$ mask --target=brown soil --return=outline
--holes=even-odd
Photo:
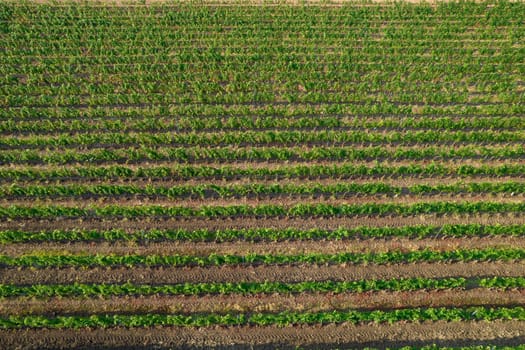
[[[298,185],[298,179],[258,179],[256,180],[248,178],[232,179],[197,179],[181,180],[177,179],[169,180],[154,180],[146,178],[120,179],[91,179],[87,178],[67,179],[62,180],[32,181],[15,181],[20,186],[25,186],[37,184],[48,185],[69,185],[82,183],[83,184],[99,184],[124,185],[168,187],[185,185],[190,186],[209,184],[224,186],[235,186],[252,184],[267,185],[277,184],[284,185]],[[480,183],[488,182],[493,183],[503,183],[508,182],[525,183],[525,178],[521,177],[470,177],[466,178],[458,177],[402,177],[396,178],[380,177],[365,177],[348,179],[326,178],[315,180],[300,180],[300,185],[333,185],[343,183],[355,183],[360,184],[377,183],[379,182],[387,185],[399,187],[406,187],[423,184],[432,186],[441,185]]]
[[[20,298],[0,300],[0,315],[42,315],[68,314],[129,313],[139,314],[150,313],[188,313],[281,312],[285,311],[316,312],[335,310],[357,309],[370,310],[426,307],[513,306],[525,304],[525,290],[495,290],[480,288],[467,290],[423,290],[403,292],[394,292],[338,293],[265,294],[249,295],[159,296],[117,296],[104,299],[51,298],[45,299]]]
[[[287,168],[293,166],[313,166],[317,165],[336,166],[351,165],[372,167],[378,164],[376,160],[370,161],[361,161],[357,160],[352,162],[321,160],[314,160],[310,162],[302,161],[291,161],[253,162],[238,160],[240,161],[229,162],[225,161],[221,162],[213,161],[207,161],[199,162],[198,166],[205,166],[219,168],[227,166],[242,169],[259,169],[263,168],[274,169],[278,169]],[[463,165],[468,165],[477,167],[482,166],[521,165],[525,164],[525,159],[486,160],[484,159],[449,159],[436,161],[432,159],[406,160],[386,160],[379,163],[384,166],[394,167],[414,165],[421,165],[437,164],[449,167],[457,167]],[[9,164],[5,169],[20,169],[49,170],[59,168],[77,168],[77,164],[73,165],[69,164],[64,165],[42,164],[34,164],[30,165],[24,164]],[[178,165],[172,161],[157,161],[153,162],[145,160],[139,164],[126,164],[125,167],[135,170],[140,168],[157,167],[162,166],[173,167]]]
[[[325,240],[315,241],[257,242],[256,243],[240,241],[218,243],[212,242],[181,242],[165,241],[157,243],[138,244],[133,242],[118,242],[114,243],[104,242],[76,242],[62,243],[48,242],[0,245],[0,254],[12,256],[17,256],[35,254],[109,254],[124,255],[128,254],[147,255],[170,255],[177,254],[184,255],[207,256],[211,254],[233,254],[237,255],[256,254],[292,254],[313,253],[334,254],[348,252],[377,252],[398,251],[405,252],[426,249],[441,251],[447,251],[459,249],[510,248],[516,248],[525,249],[525,238],[504,236],[492,237],[437,238],[411,239],[406,238],[378,239]]]
[[[37,231],[44,230],[68,230],[72,228],[105,230],[118,228],[131,232],[139,230],[156,229],[184,229],[191,230],[204,229],[213,230],[236,229],[259,227],[279,229],[287,228],[306,229],[316,228],[329,230],[342,227],[377,226],[395,227],[415,225],[474,224],[493,225],[498,224],[505,225],[518,224],[525,225],[525,215],[514,213],[496,213],[498,214],[462,215],[424,215],[405,217],[392,215],[381,217],[365,217],[367,216],[332,218],[218,218],[213,219],[195,218],[160,218],[118,219],[84,218],[80,219],[58,218],[54,220],[40,219],[31,219],[9,220],[0,221],[0,230],[12,229]]]
[[[391,152],[400,151],[436,149],[441,151],[458,149],[462,149],[466,145],[455,144],[447,145],[435,143],[437,144],[413,145],[382,144],[381,147],[384,151]],[[491,150],[498,150],[521,147],[523,145],[518,142],[508,142],[503,145],[499,144],[481,143],[475,145]],[[246,146],[237,146],[214,146],[210,147],[204,146],[193,146],[187,147],[191,155],[191,150],[206,149],[227,149],[233,151],[246,149]],[[301,146],[282,146],[278,149],[289,150],[300,150],[303,152],[312,150],[319,147],[302,144]],[[361,144],[357,144],[345,146],[337,146],[339,147],[356,149],[357,150],[366,150],[377,146],[371,146],[365,142]],[[68,148],[76,153],[74,154],[86,154],[92,151],[82,147]],[[33,151],[35,155],[44,156],[49,155],[49,150],[35,149]],[[137,149],[137,146],[132,145],[124,148],[107,148],[110,150],[119,150],[123,151]],[[253,146],[249,149],[258,150],[263,150],[269,148],[266,146]],[[222,159],[203,157],[203,160],[214,161],[220,163]],[[162,154],[164,150],[170,149],[170,146],[158,147],[158,149]],[[195,161],[191,160],[187,163],[196,163],[203,164],[200,159]],[[110,164],[114,161],[104,161],[96,162],[102,164]],[[138,163],[142,164],[148,159],[141,159]],[[1,150],[0,154],[12,152]],[[307,161],[304,159],[298,158],[297,161]],[[37,161],[34,163],[46,163],[41,161]],[[427,156],[418,158],[428,159]],[[21,164],[26,164],[26,161],[22,161]],[[452,157],[446,157],[447,160]]]
[[[166,349],[170,348],[187,349],[276,349],[294,349],[298,346],[308,349],[327,349],[337,347],[399,347],[409,345],[419,346],[434,343],[441,346],[463,346],[476,344],[509,345],[523,344],[525,337],[525,333],[522,321],[470,322],[439,322],[379,324],[355,325],[350,324],[306,325],[287,327],[272,326],[262,327],[251,326],[198,328],[170,327],[147,328],[81,329],[76,330],[40,329],[0,330],[0,336],[5,349],[71,349],[75,348],[150,349]]]
[[[249,198],[245,197],[228,199],[215,198],[191,199],[142,198],[133,196],[125,197],[103,197],[90,200],[81,198],[56,198],[34,199],[30,198],[12,199],[0,199],[0,205],[4,206],[15,205],[25,206],[58,205],[79,208],[88,208],[94,205],[113,205],[136,206],[146,205],[173,206],[180,206],[196,208],[204,206],[214,206],[247,205],[251,206],[276,204],[291,207],[298,203],[305,204],[319,204],[338,205],[353,204],[357,205],[370,203],[379,204],[404,204],[408,205],[420,202],[430,203],[435,202],[489,202],[512,203],[522,203],[525,199],[525,195],[521,194],[516,195],[506,194],[478,194],[467,193],[463,194],[409,195],[390,196],[386,195],[369,196],[365,195],[351,196],[344,198],[333,198],[326,196],[315,198],[304,196],[266,196],[259,198]]]
[[[0,270],[0,283],[25,285],[38,284],[63,284],[76,282],[83,283],[119,283],[162,284],[220,282],[254,282],[277,281],[291,283],[305,281],[323,281],[330,280],[341,281],[371,279],[387,279],[404,278],[485,277],[498,276],[521,277],[525,268],[525,262],[496,262],[423,263],[414,264],[368,265],[321,265],[283,266],[271,265],[251,266],[173,267],[163,267],[153,268],[136,266],[132,268],[121,267],[107,268],[96,267],[92,268],[9,268]]]

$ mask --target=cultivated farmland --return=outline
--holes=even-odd
[[[525,340],[525,2],[372,3],[140,2],[125,3],[89,2],[0,2],[0,348],[228,349],[409,347],[414,348],[509,346],[520,349]]]

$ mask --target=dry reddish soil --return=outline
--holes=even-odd
[[[220,162],[214,161],[207,161],[199,162],[198,166],[205,166],[219,168],[227,166],[240,169],[258,169],[262,168],[275,169],[281,169],[299,166],[305,166],[309,167],[318,165],[331,166],[341,166],[348,165],[374,167],[379,163],[375,160],[371,161],[367,160],[357,160],[352,162],[324,160],[314,160],[310,162],[304,161],[261,161],[253,162],[242,160],[229,162],[227,161]],[[394,167],[416,165],[422,166],[439,163],[441,165],[447,167],[458,167],[463,165],[467,165],[477,167],[484,166],[521,165],[525,164],[525,159],[504,159],[506,160],[476,159],[445,159],[438,162],[434,159],[402,160],[394,160],[390,159],[382,161],[380,164],[386,167]],[[171,167],[178,167],[171,161],[156,161],[154,162],[145,160],[139,164],[126,164],[125,167],[135,170],[142,168],[147,168],[164,166]],[[45,170],[56,169],[58,165],[46,164],[36,164],[32,165],[22,164],[9,164],[5,169],[17,169],[21,170],[26,169]],[[60,168],[77,168],[78,165],[65,164],[58,167]]]
[[[436,238],[412,239],[405,238],[377,239],[323,240],[315,241],[310,240],[300,241],[272,242],[253,242],[239,241],[218,243],[212,242],[204,242],[164,241],[156,243],[139,244],[132,242],[74,242],[64,243],[46,242],[0,245],[0,254],[15,256],[44,253],[49,254],[108,254],[125,255],[129,254],[146,255],[171,255],[175,254],[184,255],[207,256],[211,254],[233,254],[237,255],[256,254],[283,254],[287,255],[313,253],[333,254],[349,252],[379,252],[396,251],[405,252],[426,249],[441,251],[447,251],[459,249],[512,248],[525,249],[525,237],[502,236]]]
[[[383,177],[359,177],[348,179],[326,178],[322,178],[315,180],[300,180],[300,183],[297,178],[291,179],[258,179],[256,180],[245,177],[233,179],[190,179],[186,180],[176,179],[157,179],[141,178],[119,179],[69,178],[53,180],[53,184],[65,185],[78,184],[80,183],[93,185],[98,184],[125,185],[146,186],[148,185],[162,187],[183,186],[192,186],[208,184],[227,186],[235,186],[252,184],[267,185],[277,184],[284,185],[333,185],[342,183],[348,183],[367,184],[376,182],[380,182],[387,185],[399,187],[406,187],[423,184],[431,186],[442,185],[450,185],[459,183],[463,184],[488,182],[493,183],[501,183],[508,182],[525,183],[525,178],[508,176],[496,178],[478,176],[474,177],[399,177],[395,178]],[[24,186],[35,184],[48,184],[49,180],[37,181],[24,181],[17,181],[17,185]]]
[[[278,229],[290,228],[301,229],[311,229],[315,228],[331,230],[343,227],[373,226],[394,227],[417,225],[433,225],[438,226],[446,224],[456,224],[511,225],[515,224],[520,225],[525,224],[525,215],[520,213],[500,213],[496,214],[464,215],[423,215],[403,217],[393,215],[383,216],[368,216],[321,218],[229,218],[231,217],[209,219],[201,218],[160,218],[120,219],[84,218],[74,219],[70,218],[42,219],[21,219],[0,221],[0,230],[15,229],[20,229],[37,231],[44,230],[67,230],[73,227],[77,229],[94,229],[105,230],[119,228],[130,232],[139,230],[158,229],[182,229],[193,230],[202,229],[213,230],[238,229],[260,227]]]
[[[0,304],[0,315],[28,315],[33,314],[58,315],[86,315],[100,313],[131,313],[135,314],[158,313],[193,313],[278,312],[288,311],[309,312],[355,309],[368,310],[427,307],[505,306],[525,305],[525,290],[500,290],[480,288],[466,290],[461,289],[398,292],[334,293],[271,294],[243,295],[236,294],[230,295],[174,296],[118,296],[101,299],[67,298],[52,298],[40,299],[24,298],[4,299]]]
[[[410,205],[416,203],[450,202],[454,203],[467,202],[522,203],[525,199],[525,194],[484,194],[462,193],[457,194],[415,195],[348,195],[343,198],[333,198],[329,196],[315,196],[319,198],[308,196],[280,195],[261,196],[260,198],[251,198],[245,197],[228,199],[204,198],[194,199],[184,198],[180,199],[158,198],[151,198],[136,196],[114,197],[114,196],[89,199],[67,197],[63,198],[48,198],[0,199],[0,206],[18,205],[29,207],[33,206],[58,205],[79,208],[88,208],[94,205],[112,205],[135,206],[145,205],[172,206],[182,206],[192,208],[197,208],[208,205],[213,206],[246,205],[252,206],[277,204],[288,207],[292,207],[298,203],[305,204],[352,205],[360,205],[372,203],[377,204],[399,204]]]
[[[525,342],[525,331],[522,322],[517,321],[475,322],[439,322],[377,324],[355,325],[351,324],[307,325],[288,327],[269,326],[265,327],[247,326],[227,327],[189,328],[168,327],[148,328],[80,329],[76,330],[38,329],[0,330],[0,336],[5,349],[91,349],[95,347],[105,349],[166,349],[170,348],[185,349],[277,349],[294,349],[298,346],[307,349],[328,349],[336,347],[399,347],[408,345],[419,346],[433,343],[440,346],[464,346],[476,344],[507,345],[517,345]]]
[[[161,284],[215,282],[254,282],[277,281],[283,282],[322,281],[332,280],[337,281],[343,281],[369,279],[421,278],[464,277],[491,277],[496,276],[521,277],[525,268],[525,262],[493,262],[424,263],[380,265],[371,264],[367,265],[315,265],[285,266],[271,265],[249,266],[175,267],[142,267],[138,266],[131,268],[123,267],[103,268],[99,267],[89,268],[10,268],[0,270],[0,283],[8,283],[25,285],[38,284],[63,284],[76,282],[83,283],[122,283]]]

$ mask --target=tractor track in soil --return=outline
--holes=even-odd
[[[377,195],[346,195],[341,198],[333,198],[329,195],[307,196],[285,194],[281,195],[263,195],[258,198],[245,197],[235,198],[219,198],[207,197],[194,199],[188,198],[168,198],[164,197],[154,198],[143,196],[128,195],[124,196],[101,196],[97,198],[89,198],[92,196],[36,198],[25,197],[0,199],[0,206],[16,205],[29,207],[47,205],[58,205],[77,208],[88,208],[101,205],[120,205],[129,206],[152,205],[168,207],[173,206],[179,206],[191,208],[197,208],[205,206],[219,206],[242,205],[254,206],[275,204],[287,207],[292,207],[298,203],[312,205],[320,204],[335,205],[395,204],[409,205],[417,203],[451,202],[449,203],[476,202],[521,203],[525,200],[525,194],[487,193],[482,194],[476,193],[442,194],[431,195],[389,195],[385,194]]]
[[[166,179],[132,178],[127,179],[121,178],[113,179],[79,178],[73,179],[69,178],[52,180],[20,180],[15,182],[19,186],[24,186],[39,185],[48,186],[59,185],[63,186],[72,185],[120,185],[124,186],[129,185],[140,187],[150,186],[163,187],[208,185],[226,186],[259,185],[270,185],[277,184],[282,186],[289,185],[298,185],[298,178],[288,179],[252,179],[248,177],[240,177],[242,178],[222,179]],[[459,176],[447,176],[419,177],[415,176],[395,177],[378,176],[360,177],[355,177],[344,179],[335,177],[321,178],[314,180],[309,179],[300,181],[300,186],[335,185],[343,183],[350,184],[362,184],[379,183],[391,186],[400,187],[408,187],[416,185],[429,185],[427,186],[462,184],[467,185],[471,183],[504,183],[506,182],[525,183],[525,178],[517,176],[502,176],[497,178],[486,176],[471,176],[467,177]]]
[[[492,167],[505,165],[509,166],[524,165],[525,159],[480,159],[467,158],[463,159],[444,159],[440,160],[430,159],[416,159],[412,160],[394,159],[385,160],[379,163],[377,160],[357,160],[350,162],[346,161],[328,160],[296,161],[248,161],[244,160],[230,161],[202,161],[194,166],[218,168],[230,167],[234,169],[284,169],[292,167],[299,167],[330,166],[334,167],[353,166],[359,166],[374,167],[380,165],[384,167],[419,166],[425,166],[433,164],[448,167],[471,166],[475,167],[488,166]],[[30,165],[13,163],[14,164],[6,164],[5,168],[11,170],[23,170],[27,169],[38,170],[74,169],[80,166],[77,164],[65,164],[61,165],[47,164],[34,164]],[[151,161],[145,160],[139,164],[135,163],[121,165],[128,169],[135,170],[158,167],[164,167],[173,168],[190,166],[192,164],[181,164],[170,161]],[[100,167],[104,168],[112,164],[108,164]]]
[[[295,240],[276,242],[256,242],[238,241],[217,243],[213,242],[164,241],[142,244],[134,242],[69,242],[65,243],[55,242],[19,243],[0,245],[0,254],[12,256],[19,256],[31,254],[94,254],[137,255],[183,255],[206,256],[213,254],[231,254],[235,255],[258,254],[298,254],[319,253],[326,254],[349,253],[362,253],[367,252],[376,253],[392,251],[408,252],[426,249],[438,251],[448,251],[460,249],[508,248],[525,249],[525,237],[505,236],[486,236],[478,237],[466,236],[464,237],[430,238],[412,239],[401,237],[397,237],[390,239],[355,239],[333,240]]]
[[[281,229],[292,228],[305,230],[314,228],[332,230],[344,227],[350,228],[362,226],[385,227],[397,227],[419,225],[432,225],[439,226],[447,224],[518,225],[525,225],[525,215],[520,213],[499,213],[493,214],[481,213],[476,215],[443,215],[427,214],[415,216],[399,216],[393,215],[373,216],[337,217],[327,218],[319,217],[302,218],[298,217],[288,218],[223,217],[219,218],[176,218],[150,217],[133,219],[127,218],[65,218],[43,219],[32,218],[20,219],[11,219],[0,221],[0,230],[23,230],[28,231],[67,230],[73,227],[77,229],[95,229],[99,230],[122,229],[128,232],[132,232],[140,230],[161,229],[176,229],[197,230],[201,229],[214,230],[264,228]]]
[[[156,284],[198,283],[257,282],[274,281],[290,283],[309,281],[340,281],[405,278],[489,277],[522,277],[525,266],[523,261],[511,262],[495,261],[491,262],[414,263],[381,265],[377,264],[359,265],[316,265],[312,264],[294,265],[233,265],[202,267],[153,267],[135,266],[131,268],[124,267],[44,268],[6,268],[0,269],[0,283],[22,285],[45,284],[90,283],[121,283]]]
[[[58,297],[38,299],[27,297],[7,298],[0,301],[0,316],[18,315],[83,315],[116,313],[121,314],[145,314],[149,313],[164,314],[219,313],[283,312],[287,311],[304,312],[321,312],[352,309],[367,310],[388,310],[405,308],[436,307],[500,306],[511,307],[525,304],[525,290],[499,290],[483,288],[475,288],[466,290],[456,289],[441,290],[389,291],[353,293],[349,292],[337,293],[263,294],[247,295],[234,294],[226,295],[206,295],[194,296],[172,295],[130,296],[113,296],[101,298],[88,298]]]
[[[525,333],[523,322],[518,321],[470,322],[451,322],[435,321],[437,322],[378,324],[353,325],[349,323],[321,325],[299,325],[291,327],[265,326],[266,327],[249,326],[193,328],[177,327],[91,329],[36,329],[0,330],[0,336],[5,349],[164,349],[175,348],[192,350],[201,349],[226,349],[230,350],[253,349],[258,350],[279,348],[284,349],[294,349],[298,346],[307,349],[332,349],[336,347],[350,348],[379,347],[400,347],[409,345],[420,346],[427,344],[435,344],[439,346],[496,345],[517,345],[525,342]]]

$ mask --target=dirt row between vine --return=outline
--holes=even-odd
[[[156,313],[160,314],[223,313],[282,312],[286,311],[309,312],[324,312],[334,310],[358,309],[363,310],[387,310],[403,308],[435,307],[502,306],[511,307],[525,304],[525,290],[495,290],[483,288],[476,288],[468,290],[455,289],[443,290],[424,290],[396,292],[381,291],[377,292],[352,293],[348,292],[340,293],[261,294],[251,295],[234,294],[230,295],[174,296],[115,296],[100,298],[74,298],[62,297],[39,299],[19,297],[0,300],[0,316],[19,315],[82,315],[116,313],[123,314],[139,314]]]
[[[72,267],[54,268],[6,268],[0,269],[0,283],[22,285],[45,284],[92,283],[123,283],[152,284],[254,282],[276,281],[290,283],[309,281],[343,281],[381,279],[412,278],[481,277],[521,277],[525,268],[525,261],[512,262],[494,261],[494,262],[414,263],[381,265],[377,264],[359,265],[346,264],[334,265],[318,265],[308,264],[295,266],[291,265],[261,265],[257,266],[243,265],[232,265],[201,267],[174,267],[170,266],[156,267],[135,266],[131,268],[123,267],[84,267],[76,268]]]
[[[397,187],[408,187],[416,185],[427,185],[431,186],[461,184],[467,185],[473,183],[504,183],[506,182],[525,183],[525,177],[513,177],[509,176],[495,177],[482,176],[470,177],[400,177],[396,178],[386,177],[376,177],[372,176],[347,179],[329,178],[321,178],[317,180],[292,179],[252,179],[245,177],[238,179],[190,179],[186,180],[178,179],[169,180],[165,179],[134,178],[126,179],[95,179],[85,178],[58,180],[28,180],[16,181],[17,186],[45,185],[43,186],[64,185],[131,185],[139,187],[153,186],[160,187],[187,186],[209,185],[224,186],[261,185],[269,185],[278,184],[282,186],[293,185],[309,186],[346,184],[350,183],[361,184],[379,183]]]
[[[457,144],[443,144],[445,143],[404,145],[388,144],[370,145],[364,142],[359,144],[349,144],[345,146],[330,146],[321,148],[335,149],[344,148],[362,151],[380,148],[384,151],[394,154],[398,152],[438,150],[435,155],[422,155],[414,158],[422,160],[446,159],[463,158],[480,158],[479,152],[467,157],[456,154],[443,157],[438,155],[444,151],[448,152],[474,146],[477,148],[495,151],[520,148],[522,143],[515,141],[495,145],[488,142]],[[201,164],[205,162],[216,162],[254,159],[250,156],[243,156],[238,158],[209,156],[194,156],[195,152],[226,149],[233,152],[246,150],[246,146],[215,146],[211,147],[195,145],[175,148],[185,148],[188,152],[188,157],[174,157],[173,161],[189,164]],[[299,152],[310,152],[320,148],[320,145],[314,145],[302,144],[302,146],[291,145],[267,146],[254,146],[248,149],[253,150],[264,150],[272,148],[284,151]],[[30,152],[42,159],[20,159],[14,163],[30,165],[35,164],[50,164],[61,165],[63,162],[48,162],[44,158],[55,152],[45,149],[34,149]],[[85,155],[95,151],[82,146],[59,149],[74,155]],[[124,148],[114,147],[103,148],[109,151],[115,151],[119,154],[125,154],[130,151],[141,149],[137,145],[130,145]],[[313,159],[305,158],[299,154],[289,156],[284,160],[306,162]],[[129,163],[142,164],[147,161],[155,161],[144,156],[134,159],[128,159],[124,156]],[[379,157],[385,159],[396,158],[409,161],[414,159],[405,156],[399,157],[388,155]],[[92,162],[98,164],[112,164],[115,160],[100,159]],[[322,156],[316,158],[320,160],[342,159],[341,157]],[[166,146],[156,149],[161,154],[174,147]],[[0,150],[0,155],[6,155],[13,154],[13,150]],[[505,157],[499,156],[501,160],[520,159],[515,156]],[[370,161],[378,157],[374,155],[362,157]],[[77,163],[82,161],[69,161],[65,164]],[[174,156],[163,156],[162,159],[170,159]],[[255,159],[266,160],[260,156]],[[280,160],[273,155],[271,159]]]
[[[360,166],[373,167],[379,165],[386,167],[415,166],[422,166],[434,164],[448,167],[471,166],[477,167],[484,166],[491,166],[489,167],[508,165],[506,166],[525,165],[525,159],[502,159],[498,160],[490,159],[480,159],[466,158],[464,159],[445,159],[437,161],[434,159],[417,159],[413,160],[391,159],[379,162],[376,160],[356,160],[351,162],[345,161],[323,160],[301,161],[247,161],[243,160],[231,161],[204,161],[197,163],[198,166],[218,168],[231,167],[237,169],[284,169],[292,167],[333,166],[337,167],[346,166]],[[178,164],[171,161],[151,161],[145,160],[139,164],[135,163],[127,164],[106,164],[99,167],[105,167],[113,165],[122,166],[128,169],[134,170],[157,167],[163,167],[176,168],[180,166],[186,166],[191,164]],[[74,169],[80,166],[77,164],[66,164],[62,165],[44,164],[10,164],[4,169],[17,170],[23,170],[27,169],[40,170],[67,169]]]
[[[298,345],[306,349],[328,349],[336,347],[399,347],[409,345],[435,344],[441,346],[464,346],[476,344],[507,345],[521,345],[525,339],[525,332],[521,321],[468,322],[450,322],[438,321],[436,322],[353,325],[348,323],[323,325],[302,325],[290,327],[270,326],[262,327],[250,326],[193,328],[189,327],[124,328],[102,329],[38,329],[0,330],[0,337],[6,349],[69,349],[77,348],[128,349],[166,349],[170,348],[187,349],[227,349],[231,350],[250,349],[296,349]]]
[[[447,224],[520,225],[525,225],[525,215],[520,213],[501,213],[491,214],[483,213],[478,215],[440,215],[430,214],[402,217],[394,215],[376,216],[337,217],[329,218],[256,218],[252,217],[238,218],[225,217],[221,218],[172,218],[150,217],[132,219],[106,218],[84,218],[28,219],[10,219],[0,221],[0,230],[6,230],[11,229],[15,230],[36,231],[83,229],[95,229],[99,230],[122,229],[128,232],[134,232],[139,230],[162,229],[174,229],[197,230],[201,229],[214,230],[261,228],[286,229],[291,227],[297,229],[321,229],[332,230],[344,227],[350,228],[362,226],[385,227],[397,227],[419,225],[432,225],[439,226]]]
[[[495,236],[473,237],[461,237],[433,238],[412,239],[401,237],[397,237],[390,239],[361,239],[339,240],[306,240],[275,242],[252,242],[240,241],[216,243],[210,242],[166,241],[141,244],[130,242],[69,242],[63,243],[55,242],[17,243],[0,245],[0,254],[16,257],[29,254],[78,254],[153,255],[183,255],[206,256],[213,254],[225,255],[270,254],[276,255],[281,254],[286,255],[316,253],[327,254],[350,253],[379,253],[391,251],[402,252],[416,251],[426,249],[438,251],[449,251],[460,249],[508,248],[525,249],[525,237],[503,236]]]
[[[290,207],[299,204],[313,205],[317,204],[338,205],[390,204],[401,204],[408,205],[419,203],[450,202],[448,203],[477,202],[522,203],[525,199],[525,194],[490,193],[484,194],[469,193],[453,194],[440,193],[435,195],[372,195],[352,195],[339,198],[333,198],[329,195],[312,198],[312,196],[272,195],[255,198],[246,197],[226,199],[218,198],[200,198],[196,199],[186,198],[152,198],[137,196],[112,196],[89,199],[80,197],[48,198],[29,198],[25,197],[12,199],[0,199],[0,205],[4,206],[17,205],[30,207],[41,205],[58,205],[77,208],[89,208],[94,205],[124,205],[131,206],[154,205],[167,207],[176,206],[195,208],[206,206],[220,206],[243,205],[253,206],[264,205],[279,205]]]

